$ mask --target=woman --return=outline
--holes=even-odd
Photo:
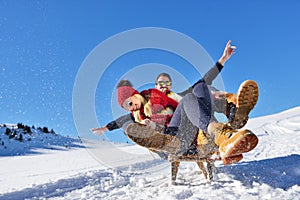
[[[176,100],[172,99],[162,92],[156,89],[151,89],[145,90],[140,93],[132,87],[132,84],[127,80],[123,80],[119,82],[117,87],[118,97],[118,102],[120,106],[126,110],[131,112],[134,118],[135,122],[150,126],[155,129],[159,130],[163,129],[168,126],[173,114],[168,112],[169,109],[175,110],[178,104]]]

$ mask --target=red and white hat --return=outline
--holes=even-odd
[[[136,94],[139,94],[139,92],[133,88],[129,86],[120,86],[117,90],[118,95],[117,99],[118,97],[118,102],[121,107],[122,107],[122,106],[126,99],[127,99],[132,96]]]

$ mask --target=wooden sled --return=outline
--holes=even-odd
[[[171,180],[173,185],[176,185],[176,179],[180,162],[184,162],[182,161],[189,162],[196,162],[201,171],[206,179],[210,182],[213,178],[213,170],[215,167],[214,162],[218,160],[220,159],[218,159],[214,160],[210,158],[201,156],[202,155],[188,155],[186,156],[170,154],[168,159],[171,164]],[[206,166],[205,168],[204,162],[206,162]]]
[[[161,147],[165,145],[164,144],[166,140],[166,136],[168,136],[168,141],[174,140],[172,145],[167,145],[168,151],[165,152],[174,152],[169,155],[168,159],[171,163],[171,174],[172,184],[175,184],[177,174],[180,162],[186,161],[187,162],[196,162],[206,179],[210,181],[213,177],[212,173],[214,166],[214,162],[220,158],[214,160],[210,158],[218,149],[218,148],[213,141],[205,136],[204,132],[199,132],[197,138],[197,148],[199,151],[199,153],[195,155],[190,155],[184,156],[180,155],[176,155],[175,152],[179,150],[178,147],[180,144],[179,139],[176,144],[174,139],[172,135],[162,134],[156,131],[150,127],[136,123],[132,123],[127,126],[126,131],[127,136],[134,142],[139,145],[147,148],[151,151],[161,151]],[[205,168],[204,162],[206,162],[206,166]]]

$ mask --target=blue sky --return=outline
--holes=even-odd
[[[297,89],[300,84],[298,72],[298,58],[300,50],[299,1],[293,0],[284,1],[258,0],[246,1],[230,0],[218,0],[214,1],[204,0],[178,1],[174,0],[158,1],[86,1],[56,0],[32,1],[0,0],[0,123],[16,123],[21,122],[25,124],[52,128],[58,133],[66,135],[77,136],[72,113],[72,95],[77,73],[84,61],[97,45],[115,35],[131,29],[147,27],[158,27],[173,30],[186,35],[199,43],[215,62],[220,57],[227,40],[231,39],[237,47],[237,52],[227,63],[221,74],[225,89],[230,92],[235,92],[242,81],[248,79],[253,79],[259,84],[260,90],[259,102],[251,114],[251,118],[279,112],[299,105],[300,94]],[[112,109],[104,105],[116,104],[111,90],[122,75],[135,66],[151,63],[157,63],[176,68],[178,73],[189,64],[167,52],[147,49],[143,51],[129,53],[117,59],[105,73],[106,78],[102,79],[96,92],[95,101],[96,113],[101,126],[113,119]],[[108,136],[113,140],[124,140],[115,133]],[[189,83],[197,81],[198,76],[188,75]],[[174,85],[175,92],[181,89]],[[107,93],[107,98],[100,96]]]

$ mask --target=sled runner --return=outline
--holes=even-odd
[[[204,157],[199,155],[188,155],[184,156],[182,155],[178,156],[173,154],[171,154],[168,159],[171,164],[171,180],[173,185],[176,185],[176,179],[180,163],[181,162],[185,161],[186,162],[196,162],[201,171],[206,179],[210,182],[213,178],[213,170],[215,167],[214,163],[216,160],[220,160],[221,159],[216,159],[214,160],[208,157]],[[204,163],[204,162],[206,162],[206,168]]]

